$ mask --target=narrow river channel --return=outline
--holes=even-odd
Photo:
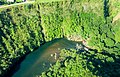
[[[54,40],[50,42],[46,43],[38,48],[38,49],[31,53],[27,55],[25,59],[21,62],[19,69],[14,73],[12,77],[35,77],[39,76],[42,72],[47,70],[50,66],[50,64],[54,64],[58,58],[59,54],[61,49],[66,48],[75,48],[75,47],[77,43],[77,42],[66,40],[68,39],[56,39],[58,40]],[[56,56],[57,54],[57,58]]]

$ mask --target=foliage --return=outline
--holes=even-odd
[[[62,21],[63,21],[62,12],[63,14],[62,2],[58,2],[54,3],[48,3],[50,4],[46,3],[45,4],[43,3],[42,2],[40,8],[41,6],[41,11],[40,9],[41,13],[40,16],[41,14],[41,21],[42,19],[41,24],[42,25],[44,32],[45,36],[45,40],[48,41],[50,41],[56,38],[62,38],[63,36]],[[49,7],[49,11],[48,9]]]
[[[74,50],[70,50],[71,52],[64,50],[63,51],[65,55],[60,55],[64,57],[63,61],[57,61],[57,62],[54,66],[50,68],[50,70],[45,73],[42,74],[43,77],[44,75],[51,76],[69,76],[69,75],[77,77],[80,76],[106,76],[112,76],[112,75],[116,76],[116,73],[112,70],[107,72],[106,63],[111,68],[111,63],[112,61],[113,65],[117,65],[117,64],[114,59],[120,55],[120,27],[120,23],[119,22],[113,23],[111,23],[112,19],[108,15],[104,17],[105,13],[104,15],[105,10],[109,12],[110,3],[107,3],[106,9],[105,8],[104,1],[102,0],[65,0],[67,1],[52,2],[48,3],[48,2],[41,3],[29,4],[11,7],[4,9],[3,8],[0,12],[0,71],[2,75],[10,66],[12,62],[18,58],[40,46],[42,44],[46,42],[50,41],[54,39],[67,37],[75,35],[78,36],[82,37],[82,39],[87,41],[88,43],[88,47],[90,47],[99,51],[99,53],[89,52],[90,53],[84,52],[80,54],[75,54],[79,51]],[[105,51],[106,51],[109,55],[101,54]],[[90,60],[92,59],[92,64],[90,64],[91,62],[88,62],[89,58]],[[114,56],[116,56],[111,58],[112,57],[108,56],[113,54]],[[117,72],[118,70],[120,70],[115,67],[114,67]],[[98,65],[100,61],[100,64],[102,61],[102,65]],[[77,71],[76,69],[82,69]],[[93,71],[93,73],[90,72]],[[88,64],[90,65],[89,67]],[[105,70],[100,70],[103,69]]]
[[[45,77],[50,77],[61,76],[70,77],[74,76],[77,77],[84,76],[82,77],[93,76],[101,76],[106,77],[117,76],[120,74],[118,71],[119,65],[116,64],[120,62],[118,61],[120,54],[119,56],[120,51],[119,32],[120,30],[118,24],[120,23],[114,24],[110,22],[112,21],[111,17],[108,17],[109,15],[106,16],[105,14],[98,13],[95,12],[96,9],[92,10],[90,9],[86,10],[85,7],[80,7],[82,6],[76,7],[79,5],[81,5],[85,3],[79,2],[78,1],[78,0],[72,0],[68,1],[62,3],[64,4],[63,6],[63,22],[62,29],[63,27],[64,36],[76,35],[80,36],[88,42],[89,47],[93,48],[97,50],[98,50],[96,54],[94,51],[85,52],[78,54],[80,55],[79,57],[81,62],[78,62],[76,61],[77,53],[71,53],[75,51],[73,50],[72,52],[71,49],[68,53],[67,50],[63,51],[61,53],[63,52],[62,57],[63,62],[62,60],[61,62],[61,58],[60,56],[60,60],[57,61],[55,65],[54,65],[47,71],[41,74],[43,75],[40,76]],[[109,12],[109,8],[108,4],[110,3],[107,3],[106,8],[101,8],[105,11]],[[79,69],[82,69],[82,71],[86,71],[85,72],[79,72],[77,66],[79,66]],[[102,4],[103,2],[103,6],[105,6],[104,2],[101,1]],[[88,2],[92,2],[93,1],[89,0]],[[83,10],[80,10],[80,8],[83,8]],[[81,65],[82,63],[86,63],[82,65]],[[86,69],[84,67],[85,65]],[[84,60],[86,61],[81,61]],[[81,64],[76,64],[79,63]],[[115,71],[116,71],[118,72],[114,72]],[[87,2],[86,0],[85,2]],[[67,52],[67,54],[65,53]],[[82,60],[81,58],[82,56]],[[116,67],[117,65],[117,69]],[[105,15],[105,18],[104,16]],[[115,25],[117,26],[114,26]],[[68,55],[69,54],[71,55]]]
[[[114,46],[114,41],[112,39],[108,38],[105,39],[106,46],[111,46],[109,47]]]
[[[81,50],[83,51],[80,50],[78,51],[74,49],[68,49],[70,50],[63,49],[61,52],[59,60],[45,72],[42,73],[41,77],[57,77],[55,76],[60,77],[105,77],[118,76],[120,73],[118,70],[120,70],[119,60],[117,60],[117,57],[119,56],[111,56],[111,55],[107,53],[103,53],[103,52],[101,53],[93,51],[95,50],[89,51],[88,52],[84,50],[85,51]],[[115,72],[116,71],[118,72]]]
[[[42,28],[41,26],[39,9],[38,6],[40,5],[28,4],[27,5],[23,5],[18,7],[14,7],[2,10],[0,13],[0,23],[1,21],[0,25],[1,29],[0,27],[0,56],[1,54],[0,59],[1,59],[0,62],[0,68],[1,69],[0,71],[2,75],[6,69],[8,69],[12,62],[16,60],[18,58],[29,52],[34,50],[34,49],[38,47],[45,42],[44,40],[44,36],[43,36],[44,34],[42,32]]]

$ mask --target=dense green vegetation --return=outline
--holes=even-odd
[[[119,75],[120,75],[119,69],[120,65],[119,66],[120,50],[120,41],[119,36],[120,38],[119,31],[120,31],[119,21],[115,23],[112,23],[112,18],[113,14],[111,10],[110,8],[109,10],[110,4],[111,3],[107,0],[101,1],[103,0],[95,1],[90,0],[82,1],[81,2],[78,0],[70,0],[72,1],[67,1],[63,2],[63,20],[62,27],[64,34],[64,36],[69,38],[70,36],[74,36],[74,35],[78,36],[87,41],[87,45],[91,48],[96,50],[85,52],[87,51],[82,52],[73,50],[64,50],[60,53],[62,53],[62,62],[60,56],[60,60],[57,61],[56,64],[51,67],[48,71],[43,73],[41,76],[44,77],[87,77],[101,76],[106,77],[110,77],[114,76],[115,77]],[[48,12],[49,11],[46,11],[47,15],[53,13],[53,11]],[[52,19],[52,21],[56,19],[51,18],[50,18],[47,22],[51,22],[49,21]],[[89,7],[94,4],[95,5],[95,4],[98,6],[96,6]],[[54,15],[59,11],[54,11],[55,12]],[[43,5],[47,7],[47,6],[51,7],[48,5]],[[99,6],[105,6],[100,8]],[[48,8],[44,8],[44,10],[46,9],[50,9]],[[81,53],[77,54],[75,54],[79,52]],[[91,3],[88,5],[86,4]],[[47,24],[45,23],[44,23],[45,25]]]
[[[102,0],[98,2],[99,4],[95,3],[98,1],[81,1],[81,2],[78,0],[73,0],[69,1],[66,1],[61,4],[60,2],[52,3],[45,3],[41,4],[41,17],[42,23],[41,21],[45,34],[47,40],[48,37],[48,39],[56,37],[58,38],[62,36],[63,34],[66,38],[67,37],[75,35],[78,36],[87,41],[89,46],[100,51],[105,50],[110,52],[111,53],[118,54],[119,48],[118,49],[119,41],[119,26],[116,26],[120,24],[118,23],[112,23],[112,20],[110,16],[109,18],[110,13],[109,15],[108,1],[102,1]],[[99,5],[97,6],[90,6],[94,4]],[[85,5],[89,3],[87,2],[92,3],[89,5]],[[106,7],[103,7],[102,6],[106,5]],[[98,10],[100,9],[104,11],[102,11]],[[61,33],[61,31],[63,32],[65,33]],[[99,8],[100,6],[101,6],[101,8]],[[97,9],[92,9],[95,8]],[[51,10],[48,10],[49,9]]]
[[[40,13],[39,13],[40,11],[37,5],[36,6],[31,4],[32,5],[27,4],[29,5],[25,5],[17,7],[13,7],[6,9],[2,10],[0,13],[0,73],[2,74],[4,70],[6,71],[12,63],[10,63],[16,61],[16,59],[31,51],[37,47],[38,47],[45,42],[44,38],[44,34],[42,32],[42,28],[40,22]],[[35,8],[37,9],[34,9]]]
[[[112,8],[109,9],[109,7],[113,7],[116,3],[110,3],[113,1],[105,0],[73,0],[68,0],[66,1],[53,2],[47,3],[48,2],[43,3],[39,3],[39,0],[37,3],[33,4],[22,5],[15,7],[11,7],[6,9],[2,9],[0,12],[0,66],[0,74],[3,74],[14,62],[17,59],[27,53],[34,50],[35,48],[48,41],[50,41],[57,38],[61,38],[74,36],[81,37],[81,39],[86,40],[87,44],[89,48],[94,49],[98,52],[92,51],[87,52],[85,51],[78,54],[76,53],[80,51],[73,50],[67,51],[69,50],[63,50],[62,54],[63,53],[67,53],[65,57],[64,55],[60,55],[63,56],[62,61],[58,60],[56,64],[51,67],[48,71],[42,74],[43,77],[45,76],[43,75],[52,76],[66,76],[70,77],[70,75],[75,77],[84,76],[88,77],[89,76],[109,76],[116,76],[120,74],[119,71],[119,61],[118,61],[120,57],[120,33],[119,35],[120,29],[120,21],[118,21],[114,23],[112,23],[112,19],[114,15],[115,16],[117,12],[112,12]],[[119,8],[118,4],[116,7]],[[81,69],[82,70],[77,70],[77,69]]]
[[[45,40],[48,41],[50,41],[55,38],[62,38],[63,36],[63,31],[62,27],[63,23],[62,25],[63,21],[62,23],[63,19],[62,15],[63,13],[62,2],[57,2],[53,3],[44,3],[46,4],[43,3],[42,2],[40,8],[42,9],[40,10],[41,12],[40,11],[41,19],[41,24],[43,28],[45,36]]]
[[[119,72],[120,68],[120,63],[119,65],[120,61],[118,60],[120,60],[118,56],[109,54],[109,53],[98,52],[94,50],[92,50],[86,51],[82,49],[78,50],[74,49],[63,49],[61,52],[59,59],[53,66],[50,67],[48,71],[42,73],[41,77],[96,77],[100,76],[105,77],[118,77],[119,74],[120,76],[120,70]]]

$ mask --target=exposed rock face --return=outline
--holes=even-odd
[[[82,41],[82,38],[78,35],[70,35],[72,36],[67,36],[68,41],[69,40],[76,41]]]

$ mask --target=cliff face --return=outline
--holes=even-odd
[[[111,10],[107,7],[111,7],[113,6],[108,3],[106,4],[110,6],[103,7],[105,6],[105,5],[103,0],[83,0],[85,1],[79,0],[70,0],[66,1],[53,2],[47,3],[49,2],[42,3],[28,4],[10,7],[1,9],[0,14],[0,63],[1,63],[0,68],[1,74],[8,69],[11,63],[15,60],[28,52],[32,51],[36,48],[40,46],[42,44],[48,41],[50,41],[54,39],[68,37],[66,38],[71,38],[77,37],[77,40],[86,40],[89,46],[94,47],[94,49],[96,49],[100,51],[105,50],[115,54],[117,54],[120,48],[119,47],[120,43],[119,36],[119,23],[114,24],[110,23],[112,22],[111,15],[113,15],[114,14],[108,10]],[[110,15],[105,16],[105,12],[106,10],[109,14]],[[114,27],[112,26],[115,25]]]

